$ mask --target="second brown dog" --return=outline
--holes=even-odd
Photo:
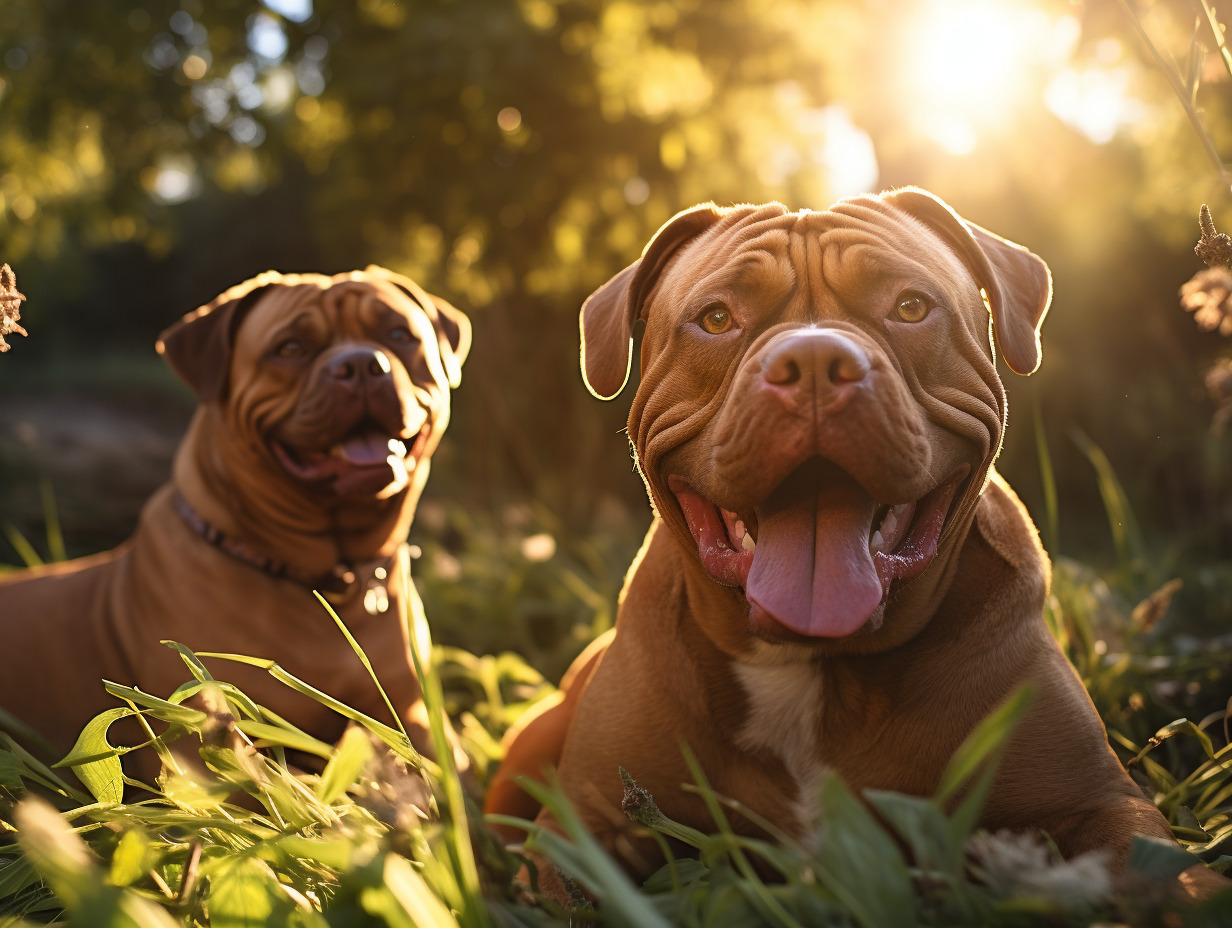
[[[336,276],[263,274],[225,292],[163,333],[159,349],[201,402],[177,454],[172,480],[148,501],[133,539],[111,553],[7,576],[0,583],[0,640],[3,644],[0,706],[35,729],[63,754],[89,718],[118,704],[102,687],[104,678],[165,697],[188,677],[180,656],[159,643],[171,638],[192,648],[274,659],[288,671],[370,716],[393,723],[367,672],[311,592],[317,589],[328,598],[370,658],[417,749],[432,754],[426,715],[399,615],[404,606],[415,616],[423,608],[398,566],[431,459],[449,420],[450,399],[471,341],[466,315],[404,277],[372,267]],[[331,742],[342,732],[345,719],[251,666],[230,663],[216,667],[222,678],[316,737]]]

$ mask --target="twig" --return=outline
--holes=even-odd
[[[1202,124],[1200,116],[1188,96],[1178,77],[1169,66],[1147,33],[1137,13],[1130,4],[1130,0],[1120,0],[1120,4],[1133,24],[1136,31],[1181,104],[1220,180],[1223,184],[1232,184],[1232,172],[1228,171],[1213,141]]]
[[[184,874],[176,901],[176,907],[184,907],[195,888],[198,876],[199,865],[202,848],[202,841],[198,838],[190,844],[189,856],[184,869]]]

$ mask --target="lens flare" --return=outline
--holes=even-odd
[[[899,59],[901,63],[900,78],[916,130],[953,154],[967,154],[976,148],[980,134],[1012,124],[1016,112],[1032,94],[1037,94],[1046,72],[1066,61],[1078,38],[1078,23],[1070,17],[1054,19],[1041,10],[1012,2],[989,2],[985,0],[933,0],[922,5],[906,32]]]

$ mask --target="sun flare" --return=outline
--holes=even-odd
[[[952,154],[965,154],[975,149],[980,133],[1006,124],[1037,81],[1041,69],[1068,56],[1077,38],[1078,24],[1069,17],[1054,20],[1041,10],[1011,2],[989,2],[985,0],[933,0],[921,6],[907,36],[901,80],[915,115],[916,128]]]

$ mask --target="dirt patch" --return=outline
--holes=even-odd
[[[153,491],[169,478],[173,455],[189,419],[188,411],[173,404],[133,395],[103,397],[76,392],[10,396],[0,410],[0,517],[15,526],[45,556],[46,530],[41,482],[50,484],[70,555],[74,556],[114,546],[133,531],[140,508]],[[0,540],[0,562],[14,562],[17,557],[6,541]]]

